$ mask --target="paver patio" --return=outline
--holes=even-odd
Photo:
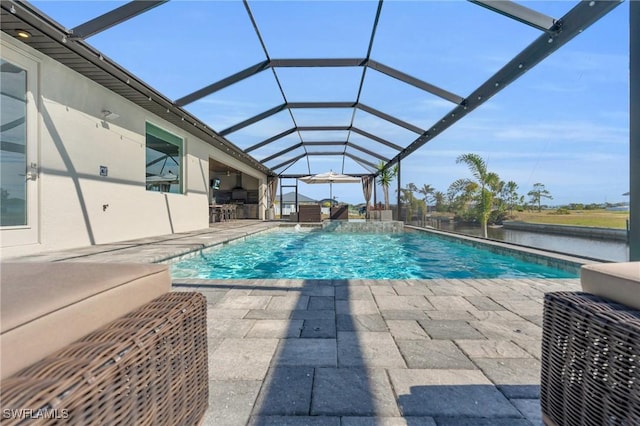
[[[204,425],[537,425],[541,424],[539,405],[539,389],[541,328],[537,321],[528,319],[542,315],[542,298],[545,291],[579,290],[578,279],[483,280],[360,280],[318,281],[290,280],[232,281],[175,280],[176,291],[198,290],[209,299],[210,320],[215,336],[209,341],[210,361],[211,404]],[[410,287],[415,296],[399,295]]]
[[[205,425],[315,426],[400,426],[519,426],[540,424],[539,389],[542,300],[545,292],[580,290],[579,279],[295,280],[222,280],[174,279],[175,291],[201,291],[208,299],[210,406],[204,420]],[[31,256],[17,260],[63,261],[151,262],[236,238],[277,224],[237,221],[203,231]]]

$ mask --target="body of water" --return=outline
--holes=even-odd
[[[488,228],[488,237],[493,239],[553,251],[602,260],[620,262],[628,261],[628,243],[621,241],[607,240],[542,233],[499,228]],[[481,235],[481,228],[449,222],[441,222],[439,229],[451,231],[477,236]]]
[[[287,278],[298,279],[361,279],[500,278],[532,277],[549,278],[576,278],[574,274],[557,269],[521,260],[426,233],[401,233],[385,234],[363,233],[336,233],[304,229],[284,229],[263,233],[249,237],[245,240],[207,249],[199,255],[174,263],[171,267],[172,275],[176,278],[233,279]]]

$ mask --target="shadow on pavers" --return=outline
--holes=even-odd
[[[520,395],[530,397],[538,395],[540,387],[536,385],[510,385],[497,387],[491,384],[482,385],[447,385],[411,386],[407,394],[399,394],[398,402],[408,426],[417,426],[423,424],[420,419],[426,417],[432,417],[438,426],[532,426],[531,418],[522,418],[527,414],[519,411],[505,395]],[[540,412],[531,413],[531,417],[539,417]],[[539,411],[539,404],[535,403],[533,409]],[[536,401],[528,398],[526,401]]]
[[[356,416],[371,417],[379,414],[379,403],[373,395],[371,383],[371,371],[367,370],[358,339],[352,339],[339,350],[338,341],[338,331],[355,331],[354,317],[343,309],[350,304],[345,302],[339,315],[336,309],[336,292],[345,295],[349,294],[349,280],[305,280],[301,288],[289,288],[289,291],[299,291],[300,297],[308,296],[307,306],[299,306],[292,313],[287,336],[299,336],[281,339],[256,402],[249,425],[264,426],[341,425],[341,416]],[[382,378],[390,388],[387,377]],[[348,302],[348,297],[340,299]]]

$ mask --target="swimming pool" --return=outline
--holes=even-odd
[[[498,254],[488,250],[450,241],[428,233],[410,232],[391,234],[357,233],[337,233],[312,230],[280,229],[248,237],[240,241],[206,249],[199,254],[170,264],[173,278],[236,279],[265,279],[280,278],[303,279],[397,279],[466,278],[507,278],[526,277],[549,278],[577,278],[572,273]]]

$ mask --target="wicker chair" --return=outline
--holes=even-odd
[[[194,425],[199,423],[208,405],[207,345],[206,322],[206,301],[200,293],[175,292],[166,294],[118,319],[3,381],[1,387],[4,425],[17,425],[35,419],[58,424],[94,425],[123,424],[150,425]]]
[[[330,219],[333,220],[347,220],[349,219],[348,212],[348,206],[346,205],[342,205],[338,206],[335,206],[330,208]]]
[[[322,222],[321,215],[321,209],[320,205],[314,204],[310,204],[306,205],[302,204],[298,206],[299,210],[298,215],[298,222],[309,223],[309,222],[313,223]]]
[[[54,263],[2,264],[2,282],[0,350],[2,367],[0,389],[2,400],[2,425],[45,424],[105,425],[112,424],[160,425],[193,425],[200,422],[208,405],[208,378],[206,300],[201,293],[170,292],[170,276],[166,265],[102,264],[60,262]]]
[[[623,426],[640,425],[640,311],[598,296],[586,293],[559,292],[546,294],[544,306],[542,353],[541,400],[543,420],[548,425],[618,425]]]

